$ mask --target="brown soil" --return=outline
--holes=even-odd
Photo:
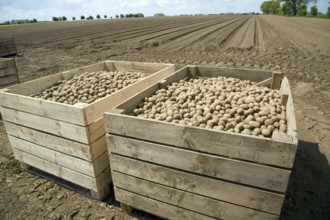
[[[330,20],[271,16],[209,16],[207,17],[175,17],[111,20],[84,21],[47,23],[1,28],[0,37],[11,36],[15,38],[18,51],[16,61],[21,81],[25,81],[104,60],[120,60],[175,63],[180,65],[191,64],[258,69],[282,70],[288,77],[293,91],[297,121],[299,144],[295,162],[281,216],[282,219],[330,219],[330,213],[330,87]],[[3,123],[0,123],[0,219],[131,219],[132,217],[122,213],[118,205],[111,196],[104,202],[95,201],[24,171],[13,157]],[[141,212],[134,211],[133,217],[139,219],[154,219],[154,217]]]

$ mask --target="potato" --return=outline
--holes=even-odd
[[[222,77],[215,77],[213,78],[198,78],[180,81],[167,86],[167,88],[159,90],[153,95],[137,105],[137,109],[142,109],[142,111],[153,110],[152,113],[161,113],[160,116],[155,115],[155,119],[176,123],[204,128],[264,137],[271,137],[272,132],[276,129],[284,131],[286,128],[285,107],[281,106],[280,99],[281,95],[279,91],[275,91],[265,87],[257,87],[251,81]],[[141,111],[134,110],[133,113],[135,115]],[[147,117],[154,117],[148,112]]]

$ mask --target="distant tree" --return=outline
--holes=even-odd
[[[264,15],[265,14],[276,14],[278,10],[280,7],[280,6],[279,2],[273,0],[271,1],[267,1],[263,2],[260,8]]]
[[[296,16],[298,11],[299,6],[303,4],[307,5],[311,2],[317,3],[316,2],[318,1],[316,0],[279,0],[280,2],[284,2],[289,5],[289,6],[291,10],[292,15]]]
[[[328,7],[327,14],[329,18],[330,16],[330,7]]]
[[[297,15],[300,16],[306,16],[307,14],[307,5],[303,4],[299,6],[298,9]]]
[[[81,15],[80,18],[82,20],[86,19],[85,18],[85,16]]]
[[[124,18],[125,17],[124,14],[120,14],[120,18]]]
[[[74,17],[72,17],[73,22],[75,20],[77,19]]]
[[[166,15],[162,13],[161,13],[155,13],[154,16],[157,17],[161,17]]]
[[[125,18],[128,18],[129,16],[129,14],[125,14]]]
[[[56,22],[56,21],[60,20],[58,18],[54,16],[52,19],[52,20]]]
[[[94,17],[90,15],[90,16],[87,17],[87,20],[93,20],[94,18]]]
[[[107,17],[107,15],[104,15],[105,20]]]
[[[99,14],[95,17],[98,19],[100,19],[101,18]]]
[[[110,18],[113,19],[112,15]]]
[[[318,10],[316,6],[312,6],[311,9],[311,16],[317,16],[318,12]]]
[[[284,3],[281,7],[282,15],[290,15],[291,14],[291,10],[290,6],[286,3]]]
[[[119,16],[117,13],[115,16],[118,20]]]
[[[37,23],[37,19],[34,18],[32,21],[32,23]]]
[[[142,13],[137,13],[137,15],[136,13],[137,17],[144,17],[144,14]]]
[[[62,18],[63,21],[66,21],[67,19],[64,15]]]

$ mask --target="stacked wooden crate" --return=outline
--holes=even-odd
[[[287,78],[282,79],[282,74],[276,72],[190,66],[182,69],[155,85],[148,88],[105,114],[105,121],[107,132],[107,139],[110,158],[110,164],[116,199],[121,202],[123,208],[129,210],[133,207],[168,219],[278,219],[280,214],[297,148],[296,127],[292,97]],[[286,135],[275,132],[271,138],[265,138],[213,130],[135,117],[131,115],[132,111],[144,98],[153,95],[157,90],[182,79],[201,77],[214,77],[225,76],[251,80],[259,84],[281,90],[286,111],[288,129]]]
[[[52,75],[5,89],[0,92],[1,111],[8,135],[16,158],[23,163],[76,184],[90,190],[92,197],[102,199],[108,195],[111,179],[108,154],[106,144],[105,131],[103,119],[103,113],[112,108],[156,82],[166,77],[174,72],[174,66],[169,64],[143,63],[108,61]],[[148,75],[147,77],[91,104],[78,103],[74,106],[30,97],[31,95],[51,87],[61,80],[70,79],[77,74],[96,71],[137,71]]]
[[[0,58],[0,89],[14,85],[19,84],[19,78],[18,76],[14,58]]]

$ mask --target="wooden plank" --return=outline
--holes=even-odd
[[[92,163],[94,171],[94,176],[98,176],[103,171],[108,168],[109,168],[109,156],[107,151],[103,153],[99,158],[95,159]]]
[[[10,88],[9,90],[4,92],[0,92],[0,104],[4,107],[10,108],[41,116],[52,119],[54,119],[74,124],[79,125],[85,125],[85,117],[84,113],[83,108],[71,105],[65,104],[44,100],[42,100],[22,95],[14,94],[10,92],[14,88]],[[22,86],[21,84],[16,87]]]
[[[260,82],[269,78],[273,75],[271,71],[257,70],[246,69],[232,68],[211,67],[209,67],[197,66],[197,76],[210,77],[219,77],[217,76],[232,77],[237,78],[243,80],[250,80],[256,82]]]
[[[153,164],[125,157],[111,153],[110,156],[110,161],[111,169],[129,175],[137,177],[153,182],[199,195],[235,204],[276,214],[280,214],[282,205],[284,200],[284,195],[270,192],[233,183],[190,173],[179,170]],[[114,185],[116,185],[117,180],[113,177]]]
[[[114,153],[165,166],[176,168],[199,174],[252,186],[259,187],[267,190],[271,190],[279,192],[285,192],[286,190],[290,175],[290,171],[262,165],[221,157],[211,155],[158,144],[114,135],[108,135],[108,146],[111,152]]]
[[[113,170],[112,176],[116,187],[148,198],[157,200],[169,204],[174,206],[172,207],[179,207],[218,219],[278,219],[278,215],[271,214],[248,208],[205,197],[184,191],[154,183],[138,178],[127,175],[114,171]]]
[[[130,116],[111,113],[105,113],[106,130],[111,133],[151,141],[199,151],[234,158],[242,159],[263,164],[268,164],[283,167],[291,168],[294,161],[297,144],[283,143],[278,141],[266,138],[255,137],[220,131],[211,130],[177,124],[139,118]]]
[[[286,109],[287,127],[287,134],[292,136],[293,140],[294,143],[298,144],[297,133],[297,128],[295,115],[294,110],[293,97],[290,88],[289,82],[287,78],[288,77],[284,77],[281,84],[281,92],[288,95],[288,99],[286,105]]]
[[[9,88],[18,84],[19,84],[19,81],[9,84],[1,86],[0,85],[0,89],[7,88]],[[2,100],[1,101],[1,96],[0,99],[0,104]]]
[[[143,73],[148,75],[153,74],[157,72],[162,71],[162,69],[166,69],[171,66],[173,67],[173,65],[171,64],[160,63],[156,63],[136,62],[118,61],[114,61],[113,63],[113,67],[115,71],[135,71]]]
[[[59,74],[55,74],[48,76],[29,81],[21,84],[15,87],[10,89],[8,92],[15,94],[24,95],[29,96],[38,92],[46,89],[49,88],[55,84],[60,80],[64,80],[63,79],[62,73],[57,73]]]
[[[14,59],[12,58],[0,58],[0,69],[7,68],[15,66]]]
[[[282,93],[281,96],[281,105],[286,106],[287,104],[288,99],[289,95],[285,93]]]
[[[15,66],[14,59],[12,58],[0,58],[0,69],[5,68],[7,68]]]
[[[9,67],[1,69],[0,70],[0,77],[2,77],[15,74],[17,75],[17,72],[15,66],[11,66],[13,67]]]
[[[142,210],[167,219],[178,220],[187,219],[192,220],[211,219],[215,219],[195,212],[184,209],[174,206],[155,200],[141,196],[137,194],[132,193],[119,188],[115,187],[115,195],[117,200],[133,207],[136,209]]]
[[[98,120],[103,117],[104,112],[105,112],[118,105],[134,95],[147,88],[153,84],[155,84],[162,79],[168,76],[174,72],[174,66],[170,66],[165,69],[159,71],[129,86],[114,93],[107,97],[101,99],[91,105],[87,106],[85,109],[87,124],[90,124]],[[139,66],[143,67],[144,65],[132,63],[127,62],[130,64],[120,64],[123,66],[131,64],[133,69],[134,68]],[[128,70],[122,67],[123,71]],[[113,64],[119,66],[117,62]],[[158,65],[158,69],[163,66]],[[138,71],[141,69],[135,69]]]
[[[61,152],[56,151],[46,148],[34,143],[26,141],[27,140],[20,139],[13,136],[9,135],[9,139],[12,146],[14,148],[24,152],[35,156],[64,167],[92,177],[97,175],[99,175],[94,173],[93,165],[91,162],[83,160],[79,158],[73,157],[69,155],[64,154]]]
[[[269,86],[270,87],[272,80],[272,78],[269,78],[265,80],[258,83],[256,83],[256,86],[264,87]]]
[[[33,143],[37,143],[37,144],[56,151],[62,152],[69,155],[89,161],[92,161],[99,156],[96,157],[90,152],[93,151],[93,147],[73,141],[59,137],[39,131],[8,122],[5,122],[6,131],[9,135],[20,138]],[[106,149],[104,149],[103,154]]]
[[[280,88],[283,75],[283,73],[281,72],[274,71],[272,74],[272,78],[271,87],[269,88],[279,90]]]
[[[96,179],[92,177],[85,175],[75,171],[56,164],[43,159],[32,155],[21,151],[15,148],[13,148],[14,154],[16,159],[29,165],[54,175],[66,180],[84,187],[90,189],[97,191],[97,186]]]
[[[0,57],[5,57],[11,55],[16,55],[17,53],[17,51],[15,50],[11,50],[13,51],[0,52]]]
[[[19,82],[18,75],[16,74],[12,75],[11,75],[0,77],[0,86],[2,86],[10,84],[17,82]]]
[[[6,108],[2,108],[1,112],[5,121],[11,122],[15,124],[19,124],[23,126],[32,128],[37,130],[56,135],[60,137],[66,138],[80,143],[89,144],[88,136],[86,127],[75,125],[68,123],[39,116],[31,114],[10,109]]]
[[[104,124],[104,120],[105,119],[101,118],[100,119],[89,125],[87,129],[88,129],[89,139],[91,143],[103,136],[105,136],[106,131],[105,130]]]

